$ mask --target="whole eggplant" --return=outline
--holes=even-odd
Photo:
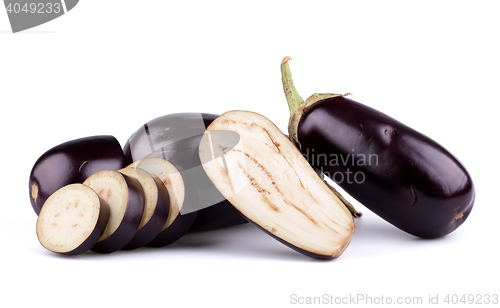
[[[338,94],[314,94],[304,102],[294,87],[288,62],[291,58],[287,57],[282,60],[281,68],[283,84],[290,110],[289,132],[292,140],[312,165],[334,181],[359,202],[387,221],[404,231],[421,238],[438,238],[451,233],[465,221],[471,212],[475,198],[475,189],[469,173],[459,160],[434,140],[379,111]]]
[[[91,175],[96,172],[108,169],[113,170],[117,170],[125,167],[125,157],[121,146],[115,137],[108,135],[100,135],[76,139],[58,145],[50,149],[40,156],[35,163],[31,171],[29,178],[29,183],[30,201],[35,212],[38,215],[44,203],[51,194],[66,185],[76,183],[82,183]]]
[[[128,164],[146,157],[156,157],[164,159],[176,166],[181,171],[186,187],[186,194],[190,201],[182,207],[181,213],[186,212],[197,211],[197,216],[189,232],[197,232],[213,230],[241,224],[248,223],[220,193],[208,177],[202,167],[198,152],[199,143],[207,127],[219,115],[203,113],[177,113],[159,117],[150,121],[137,130],[128,140],[124,147],[125,158]]]

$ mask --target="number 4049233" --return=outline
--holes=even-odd
[[[9,3],[6,7],[7,12],[9,13],[22,14],[20,13],[31,14],[57,14],[62,12],[62,8],[61,3],[26,3],[22,4],[18,3]]]
[[[465,294],[461,295],[457,294],[447,294],[443,301],[447,304],[498,304],[499,302],[498,294]]]

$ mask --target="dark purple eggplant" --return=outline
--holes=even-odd
[[[93,174],[85,180],[83,184],[88,186],[94,190],[109,206],[110,210],[110,218],[102,236],[99,240],[90,250],[100,253],[109,253],[114,252],[123,248],[134,238],[140,225],[144,213],[145,197],[143,189],[138,180],[114,170],[103,170]]]
[[[186,201],[182,213],[199,212],[190,230],[192,232],[208,231],[242,224],[247,222],[217,190],[202,168],[198,154],[198,148],[200,140],[208,125],[219,116],[213,114],[199,113],[179,113],[159,117],[145,124],[129,138],[124,148],[125,155],[127,163],[131,163],[147,157],[155,157],[164,159],[175,165],[181,171],[186,187],[186,196],[191,199]]]
[[[84,253],[90,249],[96,244],[103,234],[109,219],[110,211],[108,204],[98,196],[96,192],[87,186],[82,184],[70,184],[63,187],[58,190],[48,198],[37,219],[36,232],[39,240],[43,247],[50,251],[62,254],[73,255]]]
[[[60,188],[69,184],[76,183],[82,183],[87,178],[95,172],[108,169],[117,170],[126,166],[124,154],[120,144],[113,136],[103,135],[105,136],[95,136],[77,139],[63,143],[52,148],[40,156],[34,165],[30,174],[29,183],[30,202],[37,216],[44,203],[50,195]]]
[[[314,94],[304,102],[297,92],[292,81],[288,62],[290,58],[286,56],[281,65],[283,85],[290,111],[289,133],[292,140],[312,165],[321,171],[367,208],[398,228],[418,237],[427,238],[439,238],[451,233],[465,221],[471,212],[475,198],[475,190],[471,177],[459,160],[434,140],[379,111],[338,94]]]

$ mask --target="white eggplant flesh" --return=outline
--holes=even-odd
[[[178,170],[169,162],[160,158],[145,158],[131,164],[135,169],[141,169],[147,172],[151,175],[157,177],[162,181],[168,192],[170,197],[169,210],[169,216],[161,231],[165,230],[169,227],[179,214],[184,202],[184,196],[185,192],[183,179]]]
[[[355,225],[352,215],[342,202],[323,181],[291,141],[267,118],[257,113],[246,111],[230,111],[220,116],[210,124],[201,141],[199,149],[200,158],[204,169],[211,180],[226,199],[246,218],[261,228],[273,237],[295,250],[313,258],[328,259],[339,257],[349,244],[355,229]],[[239,140],[233,136],[239,134]]]
[[[74,255],[84,253],[93,247],[101,237],[108,222],[110,212],[107,203],[95,193],[96,192],[84,184],[71,184],[63,187],[51,194],[44,204],[37,219],[36,232],[41,245],[48,250],[57,253]]]
[[[125,168],[118,170],[121,173],[134,178],[138,180],[142,187],[144,192],[145,202],[144,210],[140,224],[134,237],[122,250],[131,250],[136,249],[145,245],[152,241],[161,231],[167,220],[170,206],[169,195],[167,189],[159,178],[151,176],[150,174],[142,169],[136,168],[132,164]]]
[[[197,212],[193,212],[182,215],[181,210],[185,202],[186,193],[184,181],[180,172],[173,164],[166,160],[161,158],[152,157],[139,160],[133,163],[134,168],[144,170],[153,176],[158,177],[163,183],[167,190],[170,197],[170,203],[169,214],[166,222],[161,231],[154,240],[147,244],[147,246],[157,247],[161,247],[169,245],[175,242],[188,232],[195,220]]]
[[[107,202],[110,208],[110,218],[103,235],[99,240],[97,244],[92,247],[91,251],[102,253],[110,253],[124,248],[132,239],[135,235],[138,229],[143,216],[145,200],[143,188],[137,179],[131,177],[114,170],[103,170],[93,174],[85,180],[84,184],[96,191],[99,196]]]

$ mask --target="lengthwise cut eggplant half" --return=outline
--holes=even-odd
[[[247,111],[230,111],[215,119],[209,126],[200,143],[199,154],[204,170],[220,192],[245,218],[287,246],[310,257],[321,259],[329,259],[339,257],[348,245],[355,229],[355,223],[350,212],[342,202],[321,179],[298,150],[272,122],[260,114]],[[235,147],[233,138],[236,132],[240,140]]]

